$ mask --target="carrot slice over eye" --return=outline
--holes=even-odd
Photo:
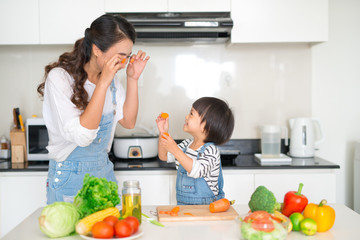
[[[161,113],[161,118],[164,118],[165,119],[169,117],[169,114],[167,113]]]
[[[126,62],[127,59],[125,58],[123,58],[121,62],[122,64]]]

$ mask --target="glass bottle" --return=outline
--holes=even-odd
[[[125,218],[129,216],[133,216],[137,218],[141,224],[141,191],[139,183],[139,181],[135,180],[129,180],[123,182],[122,197],[122,217]]]

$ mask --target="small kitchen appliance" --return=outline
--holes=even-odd
[[[129,136],[115,137],[113,147],[114,154],[116,158],[125,159],[142,159],[153,158],[157,156],[158,152],[158,136],[146,136]]]
[[[290,156],[295,157],[302,157],[309,158],[314,156],[316,146],[323,141],[324,138],[319,120],[310,118],[295,118],[289,120],[290,127],[291,131],[290,144]]]
[[[288,165],[292,163],[292,159],[286,155],[281,153],[281,138],[282,132],[285,136],[285,146],[289,145],[288,144],[288,131],[287,127],[283,126],[271,125],[265,125],[261,127],[261,154],[255,154],[255,160],[261,165]]]
[[[49,160],[48,151],[46,148],[48,144],[49,140],[47,129],[43,118],[39,118],[33,117],[34,118],[29,118],[27,119],[25,124],[26,130],[26,141],[27,155],[27,159],[30,161],[45,160]]]

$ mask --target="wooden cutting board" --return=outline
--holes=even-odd
[[[159,211],[171,211],[175,206],[157,206],[158,222],[164,222],[187,221],[201,221],[224,220],[232,220],[236,218],[238,214],[232,206],[226,212],[212,213],[209,210],[209,205],[178,205],[180,209],[177,216],[171,216],[168,214],[160,214]],[[186,215],[191,214],[193,215]]]

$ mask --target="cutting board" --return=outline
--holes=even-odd
[[[232,220],[236,218],[238,214],[232,206],[226,212],[212,213],[209,210],[209,205],[177,205],[180,209],[177,216],[171,216],[168,214],[160,214],[159,211],[171,211],[175,206],[157,206],[158,222],[165,222],[188,221],[201,221],[224,220]],[[183,213],[189,213],[193,215],[187,215]]]

